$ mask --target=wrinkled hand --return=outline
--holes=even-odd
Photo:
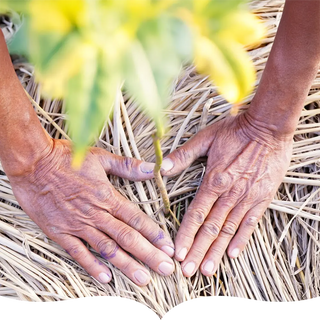
[[[24,210],[30,217],[48,236],[59,244],[91,275],[101,282],[106,283],[111,280],[111,271],[89,251],[81,240],[84,240],[98,253],[119,269],[138,285],[146,285],[150,280],[150,274],[147,269],[132,258],[129,253],[144,262],[152,269],[162,275],[170,275],[174,269],[173,263],[169,256],[173,256],[174,252],[172,240],[146,215],[135,205],[119,194],[113,187],[107,177],[106,173],[115,175],[132,180],[144,180],[152,178],[153,164],[147,163],[134,159],[117,156],[98,148],[91,148],[80,171],[75,171],[70,167],[71,157],[70,144],[63,140],[53,140],[52,150],[36,164],[30,174],[19,177],[9,177],[15,196]]]
[[[206,170],[203,180],[195,197],[186,212],[175,240],[175,258],[179,261],[183,261],[182,268],[185,276],[192,276],[200,266],[201,272],[205,275],[210,276],[214,274],[223,255],[228,246],[228,255],[232,258],[236,258],[244,248],[263,214],[277,190],[288,168],[292,150],[292,138],[276,139],[271,130],[259,127],[247,114],[242,114],[235,117],[229,117],[210,126],[201,131],[181,147],[170,154],[163,162],[162,175],[167,176],[172,176],[187,168],[195,159],[201,156],[208,156]]]

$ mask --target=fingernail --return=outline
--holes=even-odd
[[[168,246],[164,246],[160,248],[162,249],[161,250],[167,254],[167,255],[171,257],[173,256],[175,251],[174,250],[172,247]]]
[[[111,276],[106,273],[100,273],[98,277],[99,282],[103,283],[107,283],[111,280]]]
[[[231,254],[231,258],[237,258],[240,252],[241,251],[237,248],[236,248],[232,250],[230,256]]]
[[[142,285],[146,285],[150,280],[150,276],[148,274],[141,270],[138,270],[134,272],[134,277],[138,283],[140,283]]]
[[[193,262],[189,262],[184,266],[183,271],[188,275],[192,275],[194,271],[195,267],[195,263]]]
[[[182,260],[182,262],[185,258],[187,254],[187,248],[183,248],[178,252],[177,256],[178,260]]]
[[[153,172],[155,164],[154,163],[144,162],[142,164],[141,162],[140,169],[143,173],[145,173],[149,174]]]
[[[205,263],[205,264],[203,268],[203,270],[207,272],[208,274],[212,274],[214,269],[214,265],[213,261],[209,260]]]
[[[171,263],[167,262],[163,262],[158,266],[158,270],[164,275],[168,275],[172,274],[172,273],[174,270],[174,265]]]
[[[165,159],[164,159],[161,166],[161,170],[168,171],[172,169],[174,165],[172,161],[168,158],[167,158]]]

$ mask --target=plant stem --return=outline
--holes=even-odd
[[[166,214],[170,213],[178,225],[180,226],[180,224],[178,220],[175,215],[170,208],[170,203],[167,191],[160,173],[163,157],[162,151],[161,149],[160,138],[156,133],[152,135],[153,139],[153,143],[155,151],[156,159],[156,163],[154,169],[154,176],[155,180],[160,192],[164,206],[164,213]]]
[[[153,142],[155,151],[156,159],[156,163],[154,169],[154,175],[158,188],[159,186],[160,194],[161,194],[164,206],[164,210],[166,214],[168,214],[170,209],[170,203],[166,188],[163,182],[162,177],[160,173],[163,157],[160,143],[160,139],[157,134],[153,134]]]

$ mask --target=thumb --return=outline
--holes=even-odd
[[[174,151],[164,158],[161,168],[161,174],[164,176],[172,176],[177,174],[181,172],[190,166],[197,158],[205,156],[207,153],[211,144],[213,137],[212,130],[207,130],[207,128],[197,133],[193,138],[192,138],[187,141],[184,145]],[[210,131],[212,132],[209,136]]]
[[[154,177],[153,172],[154,167],[155,163],[146,162],[133,158],[116,155],[105,150],[100,148],[91,148],[92,153],[98,156],[100,162],[106,172],[106,173],[121,177],[129,180],[136,181],[142,181],[150,179]]]

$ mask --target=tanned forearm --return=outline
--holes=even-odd
[[[21,173],[26,174],[43,154],[50,151],[51,145],[51,141],[43,129],[32,106],[25,93],[15,73],[7,48],[4,37],[0,30],[0,159],[3,167],[7,174],[11,176],[21,175]]]
[[[285,6],[283,14],[273,46],[264,72],[256,94],[247,113],[249,117],[249,121],[263,129],[270,132],[277,137],[286,137],[291,138],[296,128],[303,106],[306,97],[318,70],[320,61],[320,0],[287,0]]]

